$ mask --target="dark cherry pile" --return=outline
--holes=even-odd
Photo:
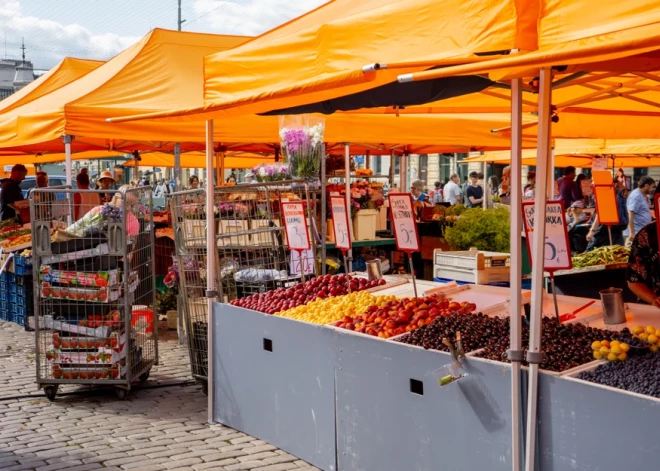
[[[580,373],[577,378],[595,383],[609,386],[633,392],[660,398],[660,377],[656,373],[660,368],[660,354],[654,353],[645,353],[634,357],[630,357],[624,361],[616,362],[609,362],[600,366],[592,371]]]
[[[543,322],[541,346],[545,354],[545,360],[540,364],[541,369],[558,372],[567,370],[589,362],[593,360],[591,345],[595,340],[614,340],[620,338],[615,332],[589,327],[578,323],[557,325],[555,318],[543,317]],[[480,352],[475,356],[500,361],[506,361],[506,352],[510,347],[510,339],[508,335],[505,337],[495,338]],[[523,320],[522,327],[522,343],[525,347],[529,342],[529,327]]]
[[[300,283],[290,288],[282,288],[237,299],[230,301],[233,305],[265,313],[272,314],[306,304],[318,298],[324,298],[348,294],[349,285],[351,292],[360,291],[386,284],[384,279],[370,281],[365,278],[355,277],[348,275],[343,274],[339,275],[326,275],[313,278],[304,283]]]
[[[483,348],[491,344],[494,339],[509,338],[509,319],[492,318],[480,313],[472,314],[454,313],[447,316],[436,318],[431,324],[423,326],[397,339],[398,342],[422,347],[426,349],[433,349],[447,352],[448,348],[441,342],[445,336],[454,343],[456,332],[461,332],[463,348],[466,353]]]

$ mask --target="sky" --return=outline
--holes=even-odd
[[[35,68],[42,71],[50,69],[66,56],[107,60],[135,42],[155,27],[177,29],[178,0],[0,0],[0,54],[7,58],[20,58],[22,37],[25,41],[27,59],[32,61]],[[222,34],[257,35],[321,5],[327,0],[182,0],[183,30],[188,31]]]

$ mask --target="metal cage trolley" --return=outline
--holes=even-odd
[[[318,223],[314,215],[315,201],[311,200],[307,184],[301,181],[282,181],[275,182],[217,187],[214,192],[214,209],[213,222],[216,235],[216,249],[212,255],[216,257],[218,301],[227,303],[234,299],[294,285],[304,278],[313,276],[319,269],[319,261],[316,253],[319,241]],[[170,199],[181,296],[192,374],[206,393],[208,377],[208,317],[206,296],[206,262],[208,255],[206,244],[206,198],[204,190],[190,190],[172,194]],[[299,202],[304,203],[311,249],[301,252],[287,250],[285,229],[281,209],[282,202]]]
[[[117,190],[35,189],[30,199],[30,211],[32,223],[32,240],[37,381],[50,400],[54,400],[60,384],[82,384],[114,387],[119,398],[125,399],[134,381],[147,381],[152,367],[158,362],[157,317],[155,308],[154,231],[151,187],[132,188],[125,186]]]

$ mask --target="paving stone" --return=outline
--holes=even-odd
[[[189,471],[215,470],[221,471],[265,469],[271,471],[267,466],[290,465],[310,471],[316,468],[263,441],[219,424],[207,424],[207,399],[199,385],[177,386],[134,390],[127,401],[118,401],[112,388],[86,395],[87,386],[63,385],[59,388],[62,393],[76,392],[71,396],[60,396],[51,404],[35,386],[34,335],[10,323],[0,321],[0,345],[12,345],[12,355],[4,359],[0,373],[0,471],[44,470],[91,471],[152,471],[185,469]],[[174,333],[164,331],[159,344],[160,364],[153,367],[147,386],[191,379],[187,347],[177,343]],[[16,399],[10,397],[34,394],[34,398]]]

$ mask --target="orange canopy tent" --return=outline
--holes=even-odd
[[[104,63],[103,61],[73,58],[67,57],[49,71],[39,77],[31,83],[1,101],[0,102],[0,113],[6,113],[20,106],[35,100],[56,90],[76,80],[94,70]]]
[[[0,148],[33,153],[62,152],[62,135],[73,136],[70,149],[75,152],[97,149],[124,152],[139,150],[172,150],[176,141],[186,150],[200,150],[204,148],[205,136],[203,126],[193,122],[142,121],[138,123],[106,123],[106,116],[174,107],[189,103],[202,103],[203,72],[200,66],[203,56],[211,51],[232,47],[247,39],[242,38],[170,31],[157,29],[117,56],[79,79],[5,113],[0,118]],[[337,115],[326,119],[325,141],[363,143],[363,149],[405,152],[463,152],[469,150],[503,149],[509,147],[507,138],[490,134],[490,128],[506,125],[507,115],[501,114],[482,119],[478,116],[426,117],[422,116],[398,119],[394,116]],[[230,150],[272,153],[279,147],[279,118],[252,115],[224,120],[215,128],[214,141]]]
[[[436,66],[485,60],[494,52],[518,48],[531,49],[536,48],[536,24],[539,4],[533,0],[464,2],[460,0],[439,3],[426,0],[367,0],[359,3],[349,0],[334,0],[309,13],[230,51],[220,52],[205,58],[205,100],[202,107],[191,102],[177,112],[145,113],[139,116],[146,118],[183,115],[191,113],[205,113],[195,119],[208,119],[222,115],[219,111],[234,107],[232,114],[258,113],[367,91],[395,82],[397,74]]]
[[[66,157],[64,153],[52,153],[50,154],[24,154],[0,155],[0,165],[8,166],[19,162],[32,167],[37,164],[64,162]],[[262,163],[271,163],[275,160],[273,155],[264,155],[241,152],[226,152],[225,157],[225,168],[251,168]],[[174,167],[174,157],[172,153],[153,151],[155,152],[141,152],[139,166],[150,167]],[[114,158],[127,160],[127,165],[133,165],[132,155],[109,151],[97,150],[80,152],[72,154],[72,160],[83,160],[106,159]],[[205,153],[196,151],[181,153],[181,168],[205,168]]]

